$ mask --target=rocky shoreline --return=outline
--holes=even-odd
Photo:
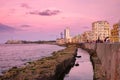
[[[40,59],[41,60],[37,60],[32,62],[28,62],[28,64],[27,65],[20,68],[14,67],[8,71],[3,74],[5,75],[0,76],[0,80],[63,80],[64,77],[67,72],[69,72],[69,71],[74,64],[75,62],[75,57],[77,54],[77,49],[76,45],[69,45],[67,48],[59,51],[55,52],[52,53],[52,56]]]

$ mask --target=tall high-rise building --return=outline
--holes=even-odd
[[[94,42],[95,41],[99,39],[103,41],[104,41],[105,38],[110,37],[111,32],[110,31],[110,26],[108,22],[106,21],[95,21],[97,22],[93,22],[92,24],[93,38]]]
[[[67,27],[64,31],[64,38],[66,43],[70,43],[71,41],[70,33],[70,29]]]
[[[66,39],[70,38],[70,29],[67,27],[64,31],[64,38]]]

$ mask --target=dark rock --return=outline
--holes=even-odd
[[[76,56],[76,58],[81,58],[81,56]]]
[[[79,66],[78,62],[77,64],[76,62],[75,66]]]

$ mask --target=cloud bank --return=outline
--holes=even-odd
[[[30,12],[28,13],[34,15],[47,16],[51,16],[58,15],[60,12],[60,10],[52,10],[46,9],[48,10],[40,11],[36,11]]]
[[[30,25],[26,24],[20,26],[25,28],[32,27]]]
[[[24,8],[29,9],[31,8],[28,4],[24,3],[23,4],[22,2],[20,6]]]
[[[10,26],[0,23],[0,32],[12,32],[16,30],[16,29]]]

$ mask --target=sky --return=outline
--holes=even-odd
[[[0,0],[0,43],[3,42],[7,41],[8,39],[23,40],[55,40],[55,39],[60,37],[60,33],[63,32],[66,27],[69,27],[70,29],[70,34],[72,37],[79,34],[83,33],[85,31],[91,30],[92,24],[92,22],[99,21],[109,21],[111,28],[113,24],[117,23],[120,19],[120,0]]]

